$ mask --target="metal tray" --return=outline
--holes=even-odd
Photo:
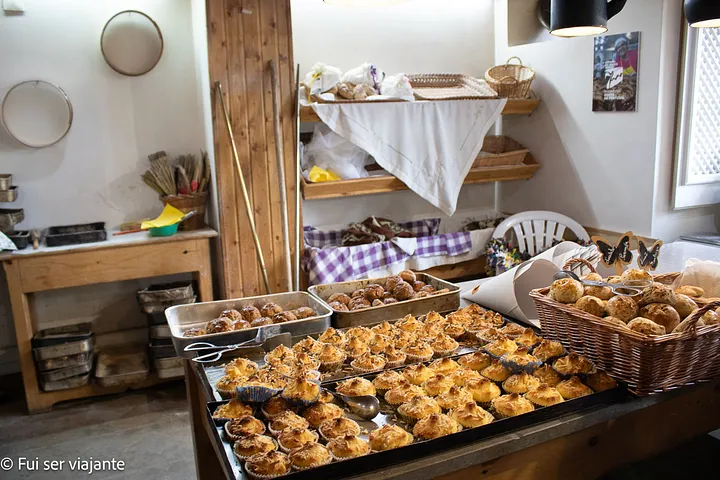
[[[87,362],[83,364],[49,371],[41,372],[39,374],[40,379],[45,382],[53,382],[84,374],[89,372],[92,370],[93,362],[92,354]]]
[[[279,324],[283,333],[288,332],[295,336],[303,336],[322,332],[330,327],[330,318],[333,312],[324,302],[305,292],[287,292],[260,296],[176,306],[168,308],[165,312],[172,334],[173,343],[178,356],[189,358],[195,356],[194,352],[185,352],[184,348],[189,344],[200,341],[212,343],[216,345],[228,345],[254,339],[260,327],[188,338],[182,336],[184,331],[190,328],[204,327],[207,322],[218,317],[223,310],[230,309],[240,309],[245,306],[253,305],[260,306],[265,303],[271,302],[278,303],[285,311],[305,306],[312,308],[319,315],[305,319],[292,321]]]
[[[138,302],[142,305],[148,303],[165,302],[194,296],[192,284],[185,282],[174,282],[176,283],[161,284],[153,285],[147,288],[138,291],[137,294]]]
[[[166,323],[162,325],[153,325],[149,326],[149,334],[151,339],[170,339],[172,336],[170,328]]]
[[[0,174],[0,190],[9,190],[12,185],[12,174]]]
[[[41,330],[33,336],[32,343],[33,348],[51,346],[71,342],[76,342],[88,340],[92,337],[91,323],[80,323],[66,326]]]
[[[0,202],[6,203],[13,202],[17,199],[18,193],[18,187],[12,186],[7,189],[0,189]]]
[[[128,346],[106,350],[98,353],[98,360],[95,374],[98,384],[104,387],[129,386],[139,383],[147,379],[149,373],[149,369],[147,353],[143,346],[128,345]]]
[[[89,339],[76,342],[72,342],[44,347],[33,348],[33,354],[37,362],[38,361],[42,361],[86,353],[92,351],[93,347],[93,341],[91,337]]]
[[[46,243],[48,247],[64,246],[71,245],[104,241],[107,239],[107,233],[105,229],[105,222],[94,222],[96,223],[81,224],[62,226],[52,226],[47,229],[45,237]]]
[[[151,314],[163,314],[167,308],[178,305],[183,305],[196,303],[197,296],[189,296],[175,299],[141,304],[141,309],[144,313]]]
[[[183,368],[185,360],[181,357],[173,356],[175,357],[161,358],[153,358],[152,363],[154,368],[158,370],[163,369],[179,368]]]
[[[39,371],[44,372],[50,370],[62,369],[81,365],[87,363],[90,359],[92,352],[88,351],[83,353],[55,358],[51,358],[46,360],[36,361],[36,365]]]
[[[173,358],[178,356],[176,352],[173,340],[169,339],[151,339],[150,341],[149,350],[151,358],[156,359]]]
[[[90,376],[88,372],[87,374],[56,381],[52,382],[46,382],[41,379],[39,381],[41,389],[46,392],[50,392],[69,389],[81,387],[89,384]]]
[[[6,234],[10,240],[14,243],[18,250],[26,249],[29,243],[30,235],[30,231],[14,231],[14,232]]]
[[[146,314],[147,318],[147,322],[148,326],[155,325],[167,325],[167,320],[165,316],[164,311],[158,313]]]
[[[449,292],[424,298],[415,299],[377,307],[371,307],[350,312],[341,312],[333,311],[333,327],[342,328],[378,323],[384,320],[400,318],[408,314],[417,315],[425,314],[431,311],[441,311],[456,310],[460,304],[460,288],[453,284],[424,273],[416,273],[417,279],[431,285],[439,290],[448,288]],[[320,285],[309,287],[308,291],[316,297],[324,301],[334,293],[345,293],[349,295],[356,290],[372,283],[384,285],[387,277]]]

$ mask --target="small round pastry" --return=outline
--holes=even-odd
[[[505,418],[517,416],[534,410],[534,406],[530,401],[516,393],[511,393],[513,394],[504,395],[493,400],[492,405],[496,413],[498,418]]]
[[[587,378],[586,383],[592,390],[596,392],[600,392],[612,389],[618,386],[617,382],[612,378],[604,371],[598,370],[597,372],[590,374]]]
[[[249,328],[251,328],[251,323],[243,319],[240,319],[232,322],[232,330],[236,331],[237,330],[241,330]]]
[[[360,288],[362,289],[358,289],[352,292],[351,297],[352,299],[360,297],[363,297],[364,299],[364,289]]]
[[[416,332],[419,337],[423,340],[427,342],[433,342],[438,338],[445,335],[442,331],[443,324],[439,323],[432,324],[426,323],[428,324],[424,324],[422,329]]]
[[[413,428],[413,435],[420,439],[427,440],[433,439],[456,433],[462,430],[462,426],[457,421],[446,415],[439,413],[435,413],[418,421]]]
[[[560,303],[573,304],[579,300],[583,296],[584,290],[582,283],[570,278],[563,278],[553,282],[550,289],[550,296]]]
[[[316,340],[311,337],[306,337],[294,345],[293,345],[292,349],[296,354],[302,352],[306,353],[313,356],[318,356],[322,351],[324,344]]]
[[[245,415],[240,417],[229,420],[225,425],[225,431],[227,435],[231,440],[235,441],[242,437],[254,434],[262,435],[266,430],[265,424],[251,415]]]
[[[350,302],[351,301],[351,297],[344,293],[335,293],[328,297],[327,301],[328,303],[337,302],[347,306]]]
[[[403,331],[412,333],[416,332],[420,332],[424,330],[425,325],[413,316],[414,315],[409,314],[397,322],[396,321],[395,327]]]
[[[491,343],[500,338],[507,338],[502,334],[494,327],[488,327],[486,323],[484,328],[476,333],[476,336],[480,342],[484,345]]]
[[[569,400],[593,394],[593,391],[589,387],[582,383],[577,376],[574,376],[559,383],[555,387],[565,400]]]
[[[290,402],[302,405],[306,405],[316,401],[319,396],[321,388],[319,384],[309,379],[308,376],[303,374],[290,381],[284,389],[282,393],[283,398],[284,398]]]
[[[329,391],[325,389],[322,389],[320,395],[317,400],[317,403],[334,403],[335,399],[334,395]]]
[[[325,422],[319,427],[319,431],[325,440],[329,440],[340,436],[349,435],[358,435],[362,432],[360,426],[354,421],[345,417],[341,417],[332,419]]]
[[[442,409],[447,411],[462,405],[469,401],[473,401],[473,396],[467,389],[454,385],[446,392],[439,395],[435,398],[438,404]]]
[[[580,276],[581,280],[596,281],[603,281],[602,276],[595,272],[593,272]]]
[[[278,451],[272,451],[270,452],[253,455],[248,458],[245,463],[245,469],[252,478],[262,479],[278,477],[285,475],[291,471],[291,464],[287,455]]]
[[[506,380],[512,373],[509,369],[504,366],[499,360],[493,359],[491,365],[487,367],[480,372],[482,376],[496,382],[502,382]]]
[[[595,316],[600,317],[605,316],[605,306],[602,300],[596,297],[588,296],[583,296],[576,302],[574,306],[578,309]]]
[[[514,353],[506,354],[501,358],[501,362],[514,373],[518,373],[522,371],[532,371],[543,363],[538,358],[528,353],[527,347],[519,347]]]
[[[344,415],[344,410],[335,404],[333,403],[316,403],[303,411],[302,416],[307,419],[311,427],[318,428],[323,423],[328,420],[341,417]]]
[[[330,327],[321,334],[318,338],[319,342],[333,345],[338,346],[344,345],[346,341],[346,337],[344,333],[331,327]]]
[[[489,344],[484,347],[486,352],[495,358],[499,358],[507,354],[514,353],[518,349],[518,345],[513,341],[503,335],[496,338],[496,340]]]
[[[652,282],[653,278],[651,273],[645,270],[639,269],[628,269],[621,274],[622,284],[631,281],[641,281]]]
[[[535,405],[542,407],[551,406],[562,402],[565,400],[557,389],[543,383],[536,388],[531,390],[525,394],[525,398],[532,402]]]
[[[451,337],[447,335],[441,333],[431,342],[429,346],[433,349],[435,357],[444,357],[450,355],[454,352],[459,348],[458,342]]]
[[[449,416],[464,428],[473,428],[482,426],[490,423],[495,420],[492,414],[480,407],[474,402],[468,402],[450,411],[447,416]]]
[[[547,362],[560,356],[564,355],[566,351],[560,342],[544,339],[543,339],[539,345],[534,348],[533,355],[539,360],[543,362]]]
[[[357,436],[351,435],[345,435],[332,439],[326,444],[334,459],[341,461],[346,459],[355,458],[369,454],[371,450],[369,443]]]
[[[308,307],[300,307],[292,311],[292,312],[295,316],[298,319],[304,319],[312,317],[316,315],[315,311],[312,308]]]
[[[465,334],[466,330],[465,326],[458,323],[448,322],[442,325],[442,333],[450,337],[455,340],[459,339]]]
[[[398,301],[396,298],[392,297],[388,297],[383,299],[383,304],[388,305],[396,303],[398,303]]]
[[[268,317],[262,317],[262,318],[254,320],[251,323],[251,327],[254,328],[267,325],[272,325],[273,323],[272,319]]]
[[[556,386],[561,380],[560,375],[549,365],[545,364],[535,369],[532,375],[540,380],[540,382],[549,386],[552,387]]]
[[[191,328],[183,332],[183,337],[187,337],[186,338],[202,336],[207,334],[207,331],[203,328]]]
[[[278,442],[281,449],[286,453],[310,443],[316,443],[319,439],[318,434],[305,428],[289,428],[282,431],[278,436]]]
[[[373,307],[377,307],[384,306],[385,304],[383,300],[376,299],[372,301],[371,306]]]
[[[626,323],[638,316],[638,307],[636,302],[630,296],[618,295],[607,301],[606,307],[607,315],[617,318]]]
[[[422,364],[416,364],[406,367],[403,371],[403,376],[410,382],[415,385],[421,385],[427,380],[435,374],[436,372],[426,366]]]
[[[640,308],[639,316],[645,318],[649,319],[660,325],[664,326],[666,332],[672,332],[679,324],[681,320],[680,316],[676,309],[669,305],[665,304],[650,304]]]
[[[602,319],[604,322],[612,324],[621,328],[623,328],[627,329],[627,324],[623,321],[615,317],[611,316],[607,316]]]
[[[687,318],[694,310],[698,308],[697,303],[690,297],[686,295],[676,292],[676,303],[674,307],[680,316],[681,320]]]
[[[502,386],[505,392],[523,394],[535,389],[539,387],[541,382],[535,377],[524,372],[511,376],[503,382]]]
[[[218,316],[221,318],[226,318],[230,320],[231,322],[234,321],[239,320],[243,318],[242,313],[235,309],[228,309],[223,311],[222,311],[220,315]]]
[[[523,346],[530,349],[541,342],[542,338],[536,334],[532,328],[525,328],[523,332],[520,336],[515,339],[516,345]]]
[[[525,327],[514,323],[508,323],[507,325],[499,330],[502,334],[512,339],[519,337],[525,331]]]
[[[388,391],[394,388],[400,384],[405,378],[402,374],[396,371],[385,371],[376,376],[373,380],[372,383],[375,388],[378,395],[384,395]]]
[[[391,338],[393,343],[396,348],[402,349],[411,344],[419,340],[416,334],[399,329],[398,329],[391,334]]]
[[[207,323],[205,330],[209,334],[213,334],[218,333],[227,332],[232,330],[232,320],[226,317],[220,317]]]
[[[295,352],[291,349],[284,345],[279,345],[271,351],[265,355],[265,361],[270,364],[281,363],[288,363],[295,359]]]
[[[383,322],[379,324],[374,326],[370,329],[373,334],[379,335],[388,336],[392,334],[396,330],[394,326],[387,321],[383,321]]]
[[[680,287],[675,290],[675,293],[685,295],[692,298],[699,298],[705,296],[705,291],[700,287],[686,285]]]
[[[226,364],[224,370],[226,375],[234,377],[246,378],[257,372],[258,368],[257,364],[245,358],[240,357],[233,360]]]
[[[271,420],[269,424],[270,431],[276,436],[285,429],[290,428],[309,428],[309,422],[304,418],[298,415],[294,411],[289,411],[284,411],[274,416]]]
[[[385,393],[384,398],[389,405],[393,406],[397,406],[408,401],[416,396],[422,396],[426,394],[423,388],[412,384],[405,379],[396,386]]]
[[[241,308],[240,312],[242,319],[248,322],[252,322],[252,320],[258,319],[263,316],[257,307],[253,306],[246,306]]]
[[[363,309],[371,307],[371,303],[363,297],[356,297],[351,300],[348,306],[350,311],[354,311]]]
[[[346,354],[336,346],[331,344],[324,344],[317,358],[320,362],[320,371],[327,373],[335,372],[341,368],[346,358]]]
[[[637,317],[629,322],[627,325],[628,329],[647,335],[664,335],[666,332],[665,327],[654,322],[646,318],[641,317]]]
[[[389,336],[378,334],[373,334],[369,341],[367,343],[369,347],[371,353],[376,354],[381,354],[389,346],[393,344]]]
[[[329,302],[328,304],[332,310],[341,312],[345,312],[349,311],[349,309],[347,305],[336,301],[337,302]]]
[[[568,377],[580,374],[589,374],[594,369],[594,365],[590,360],[583,356],[572,351],[569,355],[560,358],[555,361],[552,366],[559,374]]]
[[[432,295],[433,294],[437,291],[436,288],[431,285],[424,285],[426,286],[422,287],[418,293],[421,292],[426,292]]]
[[[422,383],[422,387],[429,396],[436,396],[449,391],[451,387],[455,384],[452,378],[442,374],[435,374]]]
[[[374,334],[371,330],[365,327],[353,327],[344,332],[348,340],[355,338],[360,340],[365,343],[367,343],[373,338]]]
[[[491,401],[496,398],[502,395],[501,391],[497,384],[484,377],[476,379],[471,379],[466,383],[465,388],[472,396],[474,400],[483,406],[489,406]]]
[[[487,354],[483,352],[475,352],[470,354],[464,355],[458,359],[457,363],[462,367],[471,369],[479,372],[491,364],[491,357]]]
[[[328,464],[332,461],[332,457],[328,449],[324,446],[318,443],[308,443],[301,447],[292,451],[289,456],[293,468],[300,470],[305,470]]]
[[[381,428],[371,431],[369,435],[369,443],[372,450],[377,451],[385,451],[405,446],[411,444],[414,440],[413,435],[396,425],[385,424]]]
[[[290,311],[281,312],[276,314],[272,316],[272,320],[274,324],[283,323],[297,320],[297,317]]]
[[[222,398],[227,399],[235,398],[236,388],[242,386],[246,379],[245,377],[237,377],[226,375],[219,379],[215,386],[218,392]]]
[[[214,419],[230,419],[239,418],[248,415],[252,415],[253,411],[252,407],[236,399],[232,399],[227,403],[222,405],[217,408],[212,415]]]
[[[276,314],[284,311],[277,303],[270,302],[260,307],[260,311],[263,317],[271,317]]]
[[[402,270],[398,275],[402,280],[411,284],[417,281],[416,275],[413,271],[409,270]]]
[[[376,390],[371,381],[364,378],[356,377],[342,381],[336,385],[336,392],[347,396],[351,396],[376,395]]]
[[[406,282],[401,282],[395,286],[392,292],[394,297],[400,301],[409,299],[414,295],[414,291],[411,285]]]
[[[233,444],[233,451],[238,458],[242,460],[246,459],[253,455],[271,452],[277,450],[278,446],[271,437],[264,435],[253,434],[241,438]]]
[[[262,413],[266,418],[271,419],[287,411],[292,411],[292,407],[287,400],[278,395],[271,398],[262,404],[261,409]]]
[[[697,322],[699,326],[701,320],[704,325],[714,325],[720,323],[720,315],[715,311],[709,310],[702,316],[700,321]]]
[[[391,292],[392,292],[396,285],[404,281],[403,280],[400,276],[390,276],[385,280],[385,284],[384,286],[386,291]]]
[[[382,355],[386,361],[386,368],[396,368],[404,364],[407,358],[407,354],[402,351],[391,344],[383,351]]]
[[[416,341],[405,346],[402,350],[407,356],[408,363],[413,363],[424,362],[430,360],[434,354],[434,351],[426,342]]]
[[[364,296],[367,300],[371,302],[377,299],[384,299],[385,289],[381,285],[375,284],[367,284],[364,289]]]
[[[608,300],[615,295],[609,287],[588,286],[584,286],[584,295],[594,296],[603,300]],[[581,277],[581,279],[586,280],[600,282],[604,281],[603,280],[600,274],[594,273],[590,273]]]
[[[654,283],[643,290],[640,300],[640,305],[642,306],[654,303],[662,303],[670,305],[674,305],[677,300],[675,293],[672,289],[659,283]]]
[[[379,355],[373,355],[369,353],[365,353],[352,361],[350,365],[357,373],[363,374],[382,370],[386,364],[385,358]]]
[[[466,385],[470,380],[474,379],[483,378],[478,371],[473,370],[466,368],[460,368],[449,375],[450,379],[458,386],[462,387]]]
[[[343,349],[346,354],[351,360],[359,357],[370,352],[369,348],[365,342],[356,337],[353,338],[347,340],[349,341],[344,345]]]
[[[397,410],[402,419],[410,426],[419,420],[434,413],[442,413],[442,409],[436,400],[429,396],[417,396],[412,398],[407,402],[400,405]]]
[[[426,286],[426,283],[421,281],[416,281],[418,280],[415,281],[410,284],[412,285],[415,292],[419,292],[422,288]]]

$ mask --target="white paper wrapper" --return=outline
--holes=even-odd
[[[694,258],[687,260],[683,270],[672,286],[675,289],[681,286],[686,285],[698,286],[704,289],[705,293],[704,297],[709,298],[720,297],[720,263],[713,261],[705,261]]]

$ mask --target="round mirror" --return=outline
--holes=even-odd
[[[101,48],[104,59],[111,68],[121,74],[129,76],[137,76],[145,74],[154,68],[162,56],[164,45],[162,34],[157,24],[148,16],[141,12],[133,10],[118,12],[106,24],[101,35]]]
[[[12,87],[5,95],[2,102],[2,119],[6,129],[16,140],[29,147],[40,148],[52,145],[58,142],[68,133],[73,121],[73,111],[69,98],[61,88],[51,83],[39,80],[33,80],[20,83]]]

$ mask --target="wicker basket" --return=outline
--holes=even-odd
[[[414,92],[415,97],[420,100],[452,100],[475,99],[486,99],[497,98],[498,94],[483,81],[463,74],[431,73],[429,74],[411,74],[407,75]]]
[[[184,213],[188,213],[195,210],[195,215],[189,218],[180,224],[179,229],[185,231],[202,229],[205,225],[205,211],[207,200],[207,194],[203,193],[190,195],[173,195],[160,197],[163,203],[171,205]]]
[[[507,60],[506,64],[492,67],[486,71],[485,78],[489,85],[497,92],[500,97],[515,98],[526,98],[529,94],[531,85],[536,75],[533,69],[523,65],[520,57],[512,57]],[[508,62],[516,58],[520,63],[515,65]]]
[[[585,355],[615,378],[626,383],[636,395],[647,395],[677,388],[685,385],[708,380],[720,375],[720,324],[708,326],[692,326],[688,331],[658,336],[648,336],[605,322],[601,319],[577,309],[570,305],[562,304],[547,297],[549,287],[530,292],[538,312],[543,337],[561,342],[566,348]],[[690,316],[696,322],[706,311],[720,307],[720,301],[713,301],[702,307]],[[655,281],[669,284],[678,274],[656,276]]]
[[[483,143],[481,156],[477,157],[473,164],[473,167],[487,167],[510,166],[521,165],[524,161],[526,156],[530,151],[518,142],[511,138],[506,136],[486,136]]]

